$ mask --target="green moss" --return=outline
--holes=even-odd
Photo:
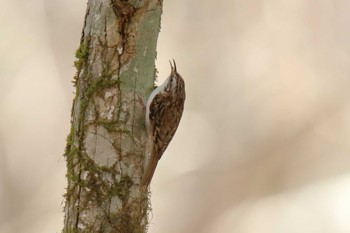
[[[81,100],[80,105],[79,122],[80,124],[83,120],[85,115],[85,112],[87,108],[93,94],[104,89],[117,86],[119,84],[119,80],[115,80],[110,77],[106,76],[108,77],[102,77],[96,80],[92,81],[85,91],[84,94],[83,98]]]
[[[109,132],[119,133],[129,135],[131,138],[132,136],[132,132],[129,130],[120,128],[120,122],[116,121],[99,120],[92,123],[98,125],[99,125],[103,127]]]
[[[132,179],[128,176],[123,176],[120,181],[120,182],[114,184],[111,188],[109,194],[110,197],[114,196],[118,196],[120,199],[124,201],[129,195],[130,193],[130,188],[132,187],[133,183]]]
[[[102,121],[98,121],[97,124],[99,124],[104,127],[107,131],[112,132],[114,132],[118,125],[118,122],[116,121],[108,121],[104,120]]]
[[[76,173],[74,170],[76,163],[75,165],[74,161],[76,154],[79,154],[79,152],[78,148],[72,145],[70,150],[69,153],[65,154],[66,158],[67,168],[67,172],[66,176],[69,181],[79,182],[80,181],[80,177]]]
[[[79,74],[84,63],[88,57],[89,53],[89,49],[87,41],[85,41],[81,43],[79,48],[76,50],[75,54],[76,60],[74,61],[74,65],[76,68],[76,73],[73,78],[72,82],[74,86],[76,86]]]
[[[66,158],[67,169],[67,173],[66,176],[68,180],[75,180],[73,181],[79,180],[79,176],[78,178],[74,171],[74,165],[75,167],[74,160],[75,154],[78,154],[79,152],[78,148],[75,146],[74,145],[74,130],[73,123],[69,134],[67,137],[66,141],[66,146],[65,150],[64,155]]]
[[[70,132],[67,137],[66,140],[66,146],[64,154],[64,156],[66,156],[70,153],[72,145],[73,145],[73,138],[74,130],[73,123],[70,131]]]
[[[82,67],[83,63],[88,56],[89,54],[88,45],[89,44],[85,41],[81,43],[79,48],[76,50],[75,54],[76,60],[74,62],[74,66],[76,67],[77,71],[80,71]]]

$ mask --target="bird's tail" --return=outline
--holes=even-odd
[[[156,154],[155,148],[156,147],[152,146],[150,158],[148,162],[147,166],[144,172],[141,182],[141,187],[145,187],[146,188],[148,187],[151,181],[158,163],[158,157]]]

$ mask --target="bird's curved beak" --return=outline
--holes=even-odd
[[[176,63],[174,59],[173,60],[173,65],[172,63],[169,59],[169,61],[171,68],[171,74],[177,73]]]

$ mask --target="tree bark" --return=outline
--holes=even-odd
[[[77,51],[75,64],[77,71],[74,81],[76,88],[76,94],[72,108],[71,131],[68,137],[65,155],[67,163],[67,176],[68,184],[65,196],[65,218],[63,232],[98,232],[141,233],[146,232],[147,228],[148,193],[141,191],[139,185],[143,171],[146,136],[142,106],[137,101],[138,95],[145,100],[153,89],[155,77],[155,68],[156,46],[162,10],[162,0],[89,0],[79,49]]]

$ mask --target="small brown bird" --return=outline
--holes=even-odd
[[[141,187],[148,187],[152,178],[159,160],[172,139],[178,127],[183,111],[186,94],[185,93],[185,82],[177,71],[175,60],[173,60],[174,66],[170,62],[171,70],[171,74],[162,85],[153,90],[148,99],[146,107],[146,125],[149,141],[150,139],[149,146],[150,157],[143,175],[141,182]]]

